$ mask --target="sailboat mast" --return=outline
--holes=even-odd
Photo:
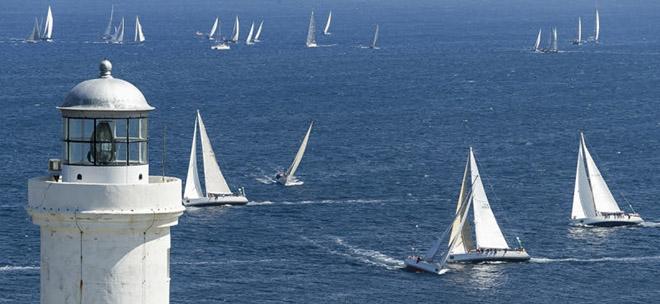
[[[595,16],[595,34],[594,38],[597,43],[599,40],[600,24],[599,13],[597,9],[596,11]]]
[[[111,12],[107,27],[106,28],[104,33],[103,36],[104,39],[108,39],[111,35],[112,28],[112,24],[114,13],[114,5],[112,5],[111,8]]]
[[[374,36],[373,41],[371,46],[372,48],[376,48],[376,44],[378,39],[379,31],[379,26],[380,25],[376,24]]]

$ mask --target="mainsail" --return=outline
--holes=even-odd
[[[467,223],[463,223],[464,218],[467,218],[467,213],[461,216],[460,212],[465,205],[469,205],[470,203],[467,196],[469,187],[468,172],[470,163],[469,160],[470,156],[468,154],[468,160],[465,166],[464,173],[459,194],[456,210],[456,217],[452,224],[452,229],[449,241],[450,245],[449,250],[455,254],[465,253],[474,248],[474,244],[472,236],[471,226]],[[455,242],[452,244],[452,239]]]
[[[35,23],[33,29],[31,33],[26,39],[27,42],[37,42],[40,38],[41,34],[40,33],[40,25],[38,20],[35,16]]]
[[[583,148],[582,137],[580,143],[577,162],[574,192],[571,218],[575,219],[579,219],[596,216],[596,213],[593,198],[586,168]]]
[[[557,30],[555,26],[552,30],[551,41],[551,46],[550,50],[553,52],[557,52],[558,50],[558,39]]]
[[[246,39],[246,43],[247,45],[251,45],[255,43],[254,42],[253,43],[252,38],[254,30],[254,26],[255,26],[254,22],[252,22],[248,35]]]
[[[312,11],[311,15],[308,29],[308,33],[306,43],[307,47],[315,47],[317,46],[315,38],[315,27],[314,12]]]
[[[312,121],[302,142],[301,145],[298,150],[292,163],[286,172],[285,175],[289,180],[291,178],[290,177],[294,176],[297,169],[300,163],[305,152],[310,135],[313,125],[313,121]]]
[[[470,167],[472,183],[472,198],[475,230],[477,248],[487,248],[508,249],[509,247],[503,235],[491,209],[479,172],[473,151],[470,147]]]
[[[458,229],[462,229],[462,228],[466,223],[471,204],[463,204],[457,211],[453,220],[452,223],[458,223],[457,225]],[[440,252],[442,241],[444,237],[444,232],[443,235],[435,240],[431,247],[428,249],[424,256],[424,261],[432,262],[435,256]],[[459,241],[460,237],[453,234],[449,239],[449,244],[444,254],[440,264],[440,269],[445,264],[448,256],[452,253],[451,248],[456,247],[456,243]],[[470,196],[471,199],[471,193]]]
[[[371,48],[377,48],[376,44],[378,39],[379,31],[379,26],[380,25],[376,24],[375,31],[372,44],[371,43]]]
[[[581,17],[579,17],[578,20],[578,24],[577,41],[576,39],[577,44],[580,44],[582,41],[582,30]]]
[[[219,21],[219,17],[216,17],[216,18],[208,35],[208,39],[211,40],[213,40],[216,34],[217,28],[218,30]]]
[[[114,5],[112,5],[111,8],[111,12],[107,27],[106,28],[102,37],[104,39],[110,39],[112,36],[112,31],[113,27],[112,25],[114,13]]]
[[[49,5],[48,9],[45,23],[44,24],[44,29],[42,33],[43,35],[41,38],[45,40],[51,40],[52,38],[53,24],[53,18],[51,8]]]
[[[112,39],[112,42],[115,43],[119,43],[119,44],[123,43],[124,31],[124,27],[125,21],[124,23],[124,18],[122,18],[121,22],[118,28],[116,28],[116,31]]]
[[[331,24],[332,18],[332,11],[330,11],[328,16],[326,24],[324,28],[323,34],[326,35],[330,35],[329,29]]]
[[[135,32],[134,41],[140,43],[145,41],[145,37],[142,30],[142,27],[139,21],[139,17],[137,15],[136,17],[135,28]]]
[[[214,153],[201,116],[198,111],[197,116],[202,147],[205,183],[206,191],[207,194],[232,194],[226,181],[221,172]]]
[[[240,33],[240,25],[239,18],[240,17],[236,16],[233,30],[232,34],[231,41],[235,43],[238,42]]]
[[[606,183],[589,152],[587,149],[583,135],[581,135],[582,146],[588,175],[590,183],[594,206],[597,213],[620,213],[621,211],[609,188]]]
[[[253,40],[255,42],[260,42],[260,36],[262,31],[263,21],[263,19],[260,23],[256,33]]]
[[[536,51],[540,51],[541,37],[542,31],[540,28],[539,30],[534,47],[535,52]]]
[[[203,197],[203,194],[198,174],[196,149],[197,127],[198,121],[196,116],[195,123],[194,132],[192,142],[189,164],[183,198],[186,199],[195,199]]]

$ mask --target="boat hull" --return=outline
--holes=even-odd
[[[226,44],[218,44],[216,45],[211,46],[212,51],[213,50],[230,50],[230,46]]]
[[[319,46],[315,43],[308,43],[305,45],[309,48],[315,48]]]
[[[580,226],[603,227],[628,226],[634,225],[638,225],[644,222],[642,218],[637,214],[621,214],[623,215],[609,216],[598,216],[589,218],[575,219],[572,220],[573,224]]]
[[[500,249],[495,250],[487,250],[478,252],[474,251],[461,254],[450,254],[447,261],[449,263],[470,263],[493,262],[522,262],[530,260],[530,257],[525,250],[506,249],[508,250]]]
[[[438,265],[431,263],[425,261],[420,259],[409,257],[404,260],[405,270],[416,272],[420,272],[439,273],[440,270]]]
[[[279,175],[275,177],[275,180],[280,184],[287,187],[303,185],[304,183],[305,182],[301,181],[294,177],[292,178],[287,178],[281,175]]]
[[[247,204],[248,200],[245,196],[239,195],[224,195],[226,196],[211,197],[207,197],[196,199],[184,199],[183,203],[184,206],[199,207],[209,206],[230,205],[243,205]]]

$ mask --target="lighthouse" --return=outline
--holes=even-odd
[[[170,261],[170,228],[178,223],[178,218],[184,211],[181,201],[181,181],[175,177],[149,176],[148,147],[149,142],[148,129],[149,114],[153,109],[139,90],[132,83],[112,77],[112,64],[107,59],[100,63],[100,77],[81,82],[72,89],[58,108],[62,116],[61,159],[49,159],[49,175],[30,179],[28,183],[28,212],[34,224],[40,226],[41,265],[40,270],[41,304],[95,303],[114,304],[127,303],[158,304],[169,303]]]

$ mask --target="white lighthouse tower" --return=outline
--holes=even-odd
[[[124,304],[143,303],[158,304],[169,303],[170,261],[170,227],[176,225],[184,209],[181,203],[181,180],[171,177],[149,176],[148,151],[148,115],[153,109],[139,90],[129,82],[111,77],[112,64],[107,60],[102,60],[100,77],[82,82],[72,89],[59,109],[63,118],[63,158],[60,169],[59,160],[51,160],[49,165],[52,175],[30,179],[28,186],[28,211],[34,223],[40,226],[41,242],[41,304],[85,303]]]

